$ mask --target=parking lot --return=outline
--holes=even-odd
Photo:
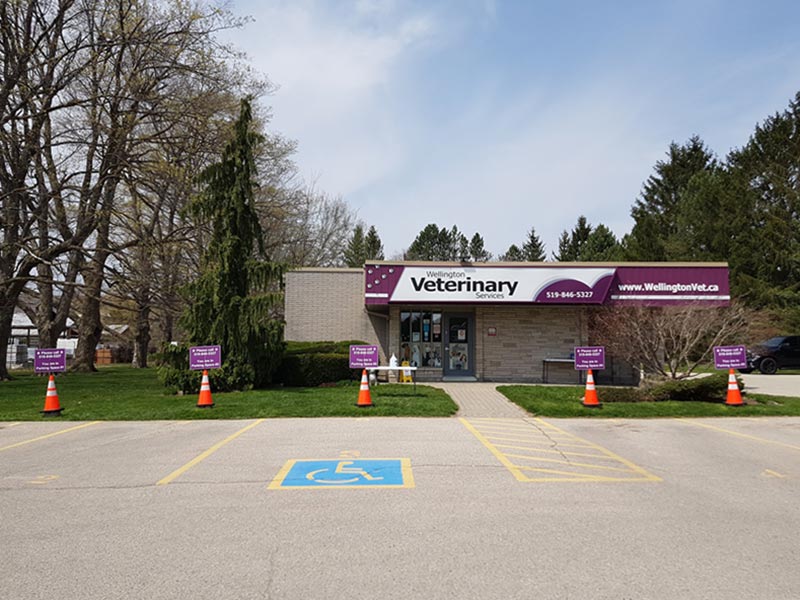
[[[800,484],[800,418],[624,421],[557,420],[528,418],[361,419],[65,423],[0,423],[1,590],[7,598],[577,598],[796,598],[800,584],[797,501]]]

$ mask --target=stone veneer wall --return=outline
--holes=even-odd
[[[574,351],[574,347],[587,344],[588,335],[587,312],[585,307],[555,306],[480,306],[476,308],[476,327],[479,342],[476,347],[477,370],[481,372],[485,381],[499,381],[541,382],[543,375],[543,359],[547,357],[567,357]],[[548,383],[578,383],[579,378],[572,364],[551,364],[548,370]],[[496,327],[496,336],[488,336],[489,327]]]

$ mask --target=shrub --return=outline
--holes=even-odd
[[[349,354],[317,353],[306,353],[304,354],[289,354],[285,356],[278,370],[276,379],[285,385],[292,386],[311,387],[353,378],[355,373],[349,366]]]
[[[600,400],[607,403],[618,402],[688,401],[711,402],[723,402],[726,396],[728,376],[724,371],[707,376],[674,381],[670,380],[664,381],[645,388],[603,388],[600,392]],[[739,381],[740,390],[743,386]]]
[[[185,393],[198,393],[202,379],[201,372],[189,370],[189,346],[185,344],[165,346],[158,358],[160,365],[157,371],[159,378],[165,387]],[[224,361],[221,369],[214,369],[209,372],[209,379],[212,390],[221,392],[250,389],[255,376],[254,369],[250,365],[234,360]]]
[[[340,341],[336,342],[332,341],[306,342],[287,342],[285,355],[303,354],[340,354],[349,355],[349,345],[367,345],[363,342],[354,340],[352,341]]]
[[[610,403],[618,402],[619,403],[631,403],[649,401],[653,400],[647,395],[646,390],[629,387],[603,387],[599,392],[600,401]]]
[[[670,400],[675,401],[690,401],[713,402],[724,401],[727,391],[728,374],[720,372],[707,376],[674,381],[668,381],[658,384],[647,390],[648,394],[656,401]],[[740,381],[740,390],[742,385]]]

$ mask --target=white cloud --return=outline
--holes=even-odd
[[[393,3],[364,1],[355,4],[350,13],[346,4],[341,14],[330,15],[316,2],[267,3],[254,5],[251,10],[256,22],[248,27],[259,32],[246,31],[237,41],[249,54],[255,67],[266,74],[279,88],[267,101],[272,108],[274,129],[300,143],[296,159],[307,178],[317,179],[320,187],[329,193],[347,195],[387,174],[403,157],[403,147],[396,142],[402,137],[401,125],[395,122],[387,105],[395,101],[396,73],[416,50],[436,33],[436,22],[424,13],[395,16]]]

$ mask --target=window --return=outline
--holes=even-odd
[[[407,361],[411,366],[426,367],[441,367],[442,317],[441,313],[437,312],[400,312],[400,351],[397,359],[401,362]]]

